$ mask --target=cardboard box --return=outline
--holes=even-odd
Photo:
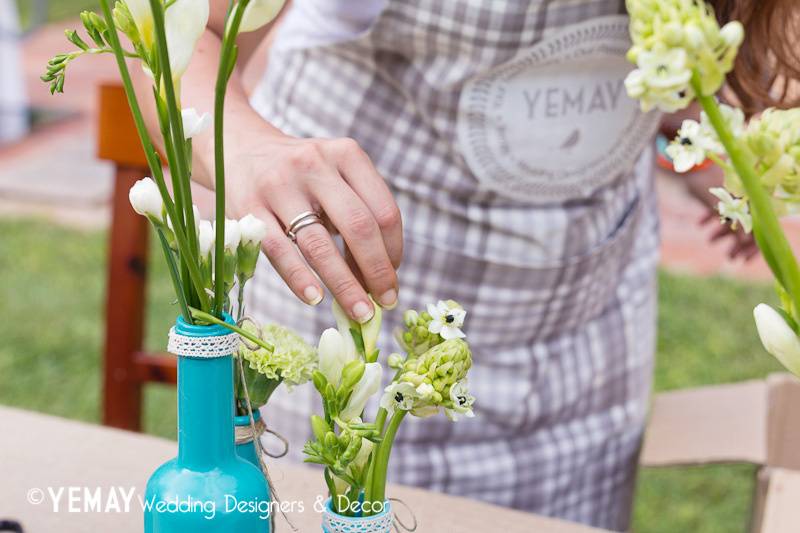
[[[724,463],[747,463],[759,466],[753,504],[751,532],[756,533],[800,533],[800,380],[788,374],[773,374],[766,379],[661,393],[655,399],[641,457],[641,465],[647,467],[682,466]]]

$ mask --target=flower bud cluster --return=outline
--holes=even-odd
[[[695,74],[703,95],[711,95],[717,92],[723,84],[725,76],[732,69],[736,55],[744,37],[743,26],[737,20],[720,27],[712,10],[705,2],[694,0],[627,0],[626,4],[630,18],[630,31],[633,44],[626,57],[638,67],[624,80],[629,96],[640,100],[644,112],[657,108],[665,112],[673,112],[687,107],[695,95],[690,82]]]

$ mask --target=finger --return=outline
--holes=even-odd
[[[329,143],[327,150],[332,151],[341,175],[370,210],[379,227],[389,259],[394,267],[398,268],[402,260],[403,240],[401,213],[385,180],[380,174],[366,153],[360,147],[357,142],[350,139],[338,139]]]
[[[372,304],[363,288],[347,264],[337,248],[331,236],[322,224],[314,224],[298,230],[297,237],[297,244],[303,254],[339,303],[352,319],[362,324],[373,317],[374,311]]]
[[[280,224],[272,214],[265,210],[259,210],[253,215],[264,221],[267,226],[267,234],[262,243],[262,249],[275,269],[287,285],[298,298],[310,305],[317,305],[323,300],[323,293],[320,283],[308,266],[292,242],[285,234]]]
[[[397,279],[395,269],[389,257],[378,225],[371,212],[361,199],[344,183],[332,179],[320,180],[316,191],[317,199],[342,236],[346,245],[352,254],[370,292],[382,307],[391,308],[397,304]]]
[[[329,289],[335,298],[354,320],[364,322],[373,316],[374,310],[365,290],[350,270],[323,222],[299,228],[296,234],[296,245],[306,260]],[[280,199],[272,198],[271,206],[285,228],[301,213],[318,210],[312,204],[299,190],[285,187]]]
[[[700,220],[700,225],[704,225],[708,223],[717,218],[717,213],[714,211],[709,210]]]
[[[713,232],[710,238],[710,242],[716,242],[730,235],[731,235],[731,230],[727,225],[723,225]]]
[[[748,248],[748,249],[745,254],[744,260],[749,261],[756,257],[759,254],[760,250],[756,244],[752,243]]]

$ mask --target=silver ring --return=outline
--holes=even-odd
[[[286,235],[294,242],[296,242],[298,231],[303,228],[317,223],[322,224],[323,222],[319,213],[312,211],[305,211],[292,219],[287,228]]]

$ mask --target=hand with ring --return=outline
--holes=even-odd
[[[270,231],[263,243],[263,250],[277,271],[296,295],[308,304],[316,305],[324,298],[320,279],[351,318],[360,322],[368,320],[375,313],[368,294],[383,307],[391,308],[396,305],[398,294],[396,269],[400,264],[403,243],[400,212],[384,180],[360,146],[352,139],[302,139],[287,137],[259,118],[248,128],[241,129],[243,134],[226,142],[227,163],[226,167],[227,207],[230,215],[238,217],[250,213],[266,222]],[[340,252],[331,234],[332,230],[342,235],[346,250]]]

